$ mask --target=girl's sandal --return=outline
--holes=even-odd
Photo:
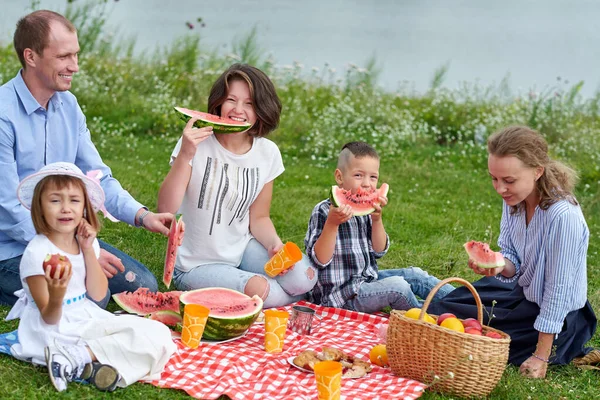
[[[121,377],[117,370],[112,366],[98,362],[93,362],[86,365],[80,377],[82,379],[87,381],[101,391],[105,391],[110,392],[115,390]]]

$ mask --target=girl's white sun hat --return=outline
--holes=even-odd
[[[92,206],[95,211],[104,211],[104,205],[105,197],[104,192],[97,179],[93,175],[89,176],[85,175],[76,165],[66,162],[56,162],[45,166],[35,173],[22,180],[17,189],[17,196],[19,200],[27,209],[31,209],[33,195],[36,185],[44,178],[51,175],[66,175],[75,177],[83,181]]]

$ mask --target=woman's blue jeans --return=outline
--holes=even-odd
[[[269,282],[269,293],[264,302],[264,308],[280,307],[303,299],[305,294],[313,288],[317,281],[317,271],[312,266],[306,255],[286,274],[271,278],[265,274],[264,265],[269,259],[267,250],[255,239],[251,239],[246,248],[238,267],[217,263],[198,266],[186,272],[175,269],[173,280],[177,288],[184,291],[210,287],[223,287],[235,290],[243,293],[250,278],[259,275]]]

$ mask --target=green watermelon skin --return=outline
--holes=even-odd
[[[256,320],[263,306],[263,302],[261,298],[257,296],[250,297],[237,291],[225,288],[206,288],[185,292],[180,296],[181,310],[183,316],[183,310],[186,304],[200,304],[206,306],[211,310],[204,330],[202,338],[208,340],[217,341],[230,339],[243,335]]]
[[[237,133],[245,131],[251,128],[252,124],[234,125],[228,125],[201,119],[198,119],[194,124],[195,127],[200,128],[208,126],[213,126],[213,132],[218,134],[222,134]],[[175,109],[178,113],[181,119],[187,123],[191,118],[191,116],[184,113],[183,108],[175,107]],[[196,113],[208,116],[212,114],[197,112]],[[217,116],[211,116],[217,118]]]

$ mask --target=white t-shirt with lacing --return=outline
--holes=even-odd
[[[198,145],[195,157],[191,160],[192,170],[190,180],[179,211],[183,216],[185,224],[185,235],[177,256],[176,268],[183,271],[188,271],[198,266],[209,264],[224,264],[238,267],[244,251],[252,236],[249,229],[249,209],[265,185],[281,174],[284,170],[281,154],[276,144],[265,138],[254,138],[251,149],[243,155],[234,154],[223,147],[213,135]],[[171,166],[180,151],[182,139],[180,138],[171,155]]]

